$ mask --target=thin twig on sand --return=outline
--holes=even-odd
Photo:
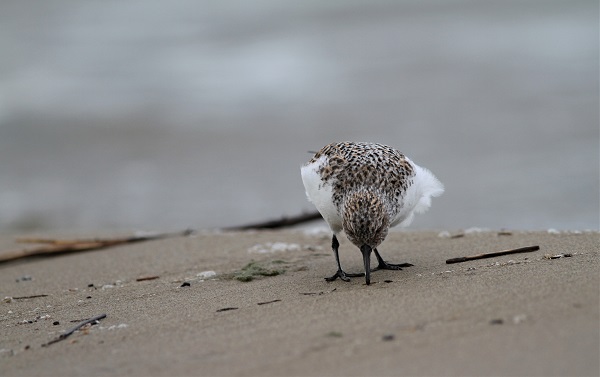
[[[93,324],[98,321],[106,317],[108,315],[104,314],[103,314],[96,316],[81,322],[71,329],[62,334],[58,337],[42,345],[42,347],[46,347],[57,342],[61,341],[65,339],[71,335],[76,331],[80,329],[84,326],[88,324]]]
[[[446,264],[460,263],[463,262],[480,259],[488,258],[505,255],[519,253],[531,252],[539,250],[540,247],[536,245],[537,246],[531,246],[514,249],[510,249],[497,252],[487,253],[470,256],[463,257],[453,258],[446,260]]]
[[[15,300],[26,299],[39,298],[44,297],[48,297],[48,294],[38,294],[37,295],[23,296],[17,297],[13,297],[11,298]]]

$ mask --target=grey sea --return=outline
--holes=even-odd
[[[299,167],[326,143],[345,140],[377,142],[391,145],[434,173],[447,187],[443,196],[434,199],[431,211],[417,217],[411,228],[452,230],[472,227],[531,230],[582,230],[599,228],[599,57],[598,2],[570,0],[469,1],[465,0],[343,1],[111,1],[95,2],[3,0],[0,7],[0,233],[114,230],[162,230],[223,227],[294,215],[315,210],[305,197]]]

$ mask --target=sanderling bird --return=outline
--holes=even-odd
[[[374,143],[341,142],[327,145],[315,154],[301,169],[301,173],[308,200],[314,204],[333,232],[332,247],[336,260],[338,269],[335,275],[324,279],[332,281],[338,278],[348,282],[350,277],[365,276],[366,284],[370,284],[370,255],[373,250],[379,264],[373,271],[381,269],[399,270],[412,265],[408,263],[392,264],[383,260],[377,249],[387,236],[389,228],[397,225],[408,226],[412,221],[415,213],[422,213],[431,206],[431,197],[442,195],[444,188],[440,181],[428,170],[417,165],[400,152],[388,146]],[[336,235],[343,230],[349,240],[360,249],[363,256],[365,274],[351,274],[344,272],[340,264],[338,251],[339,245]]]

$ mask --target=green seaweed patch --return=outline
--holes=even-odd
[[[326,334],[326,336],[335,338],[339,338],[343,336],[344,335],[340,332],[336,331],[330,331],[330,332]]]
[[[240,270],[233,273],[232,276],[233,279],[243,282],[248,282],[253,280],[256,278],[261,277],[276,276],[284,273],[286,271],[282,269],[276,269],[272,268],[262,265],[258,262],[252,261],[245,266]]]

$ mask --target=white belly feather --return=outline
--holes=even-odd
[[[310,164],[304,165],[301,169],[301,173],[308,200],[314,204],[334,233],[339,233],[342,229],[342,220],[333,202],[332,187],[324,184],[318,172],[319,168],[324,161],[325,157],[323,155],[320,159]]]

